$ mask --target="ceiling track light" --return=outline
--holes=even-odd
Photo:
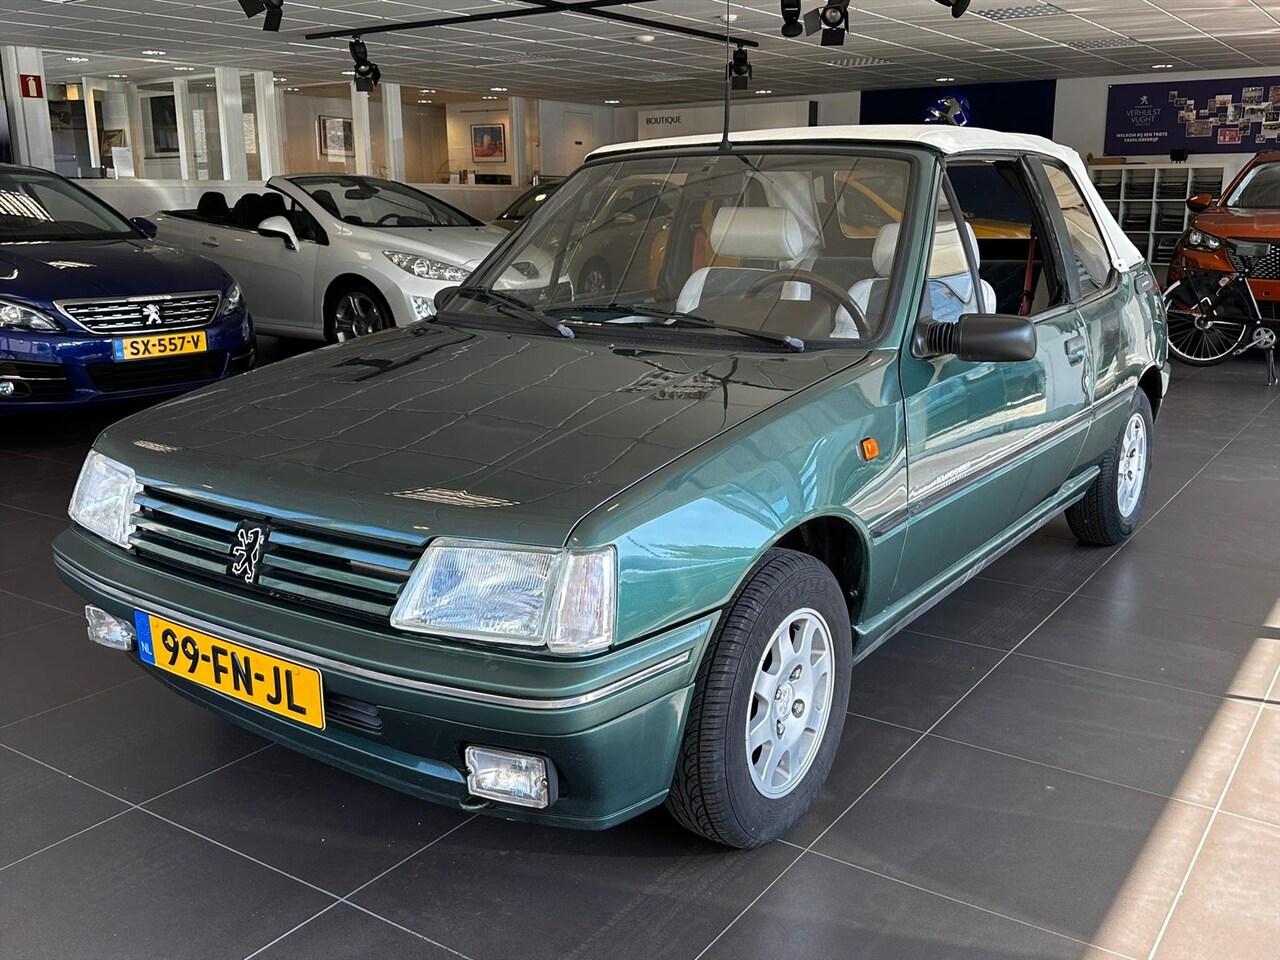
[[[820,42],[822,46],[843,46],[845,41],[845,35],[848,31],[848,12],[849,0],[826,0],[826,4],[816,8],[804,17],[804,32],[810,36],[821,31],[821,38]]]
[[[367,47],[358,36],[349,42],[349,49],[354,65],[355,86],[357,91],[364,92],[370,92],[377,86],[381,78],[380,68],[368,59]]]
[[[749,88],[753,73],[753,68],[749,61],[747,50],[743,46],[739,46],[732,55],[732,60],[727,66],[728,75],[732,90],[744,90]]]
[[[798,38],[804,33],[804,27],[801,22],[802,12],[802,0],[780,0],[781,15],[784,22],[781,31],[782,36],[789,38]]]
[[[970,0],[936,0],[937,3],[950,8],[952,17],[958,19],[967,11],[970,5]]]
[[[248,18],[252,18],[266,11],[263,23],[263,31],[278,32],[282,21],[284,0],[238,0],[240,6]]]

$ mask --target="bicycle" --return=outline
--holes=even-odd
[[[1176,359],[1191,366],[1213,366],[1252,348],[1267,351],[1268,386],[1278,384],[1275,357],[1278,321],[1264,319],[1249,282],[1256,262],[1271,256],[1272,246],[1265,242],[1226,240],[1225,244],[1239,267],[1230,273],[1188,268],[1181,278],[1164,291],[1164,301],[1167,313],[1169,352]]]

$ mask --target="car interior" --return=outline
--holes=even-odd
[[[262,221],[270,217],[280,216],[288,220],[299,238],[304,240],[321,241],[323,230],[313,217],[298,205],[274,190],[267,190],[261,193],[247,193],[238,198],[233,205],[229,205],[225,195],[219,191],[209,190],[202,194],[194,210],[169,210],[168,214],[221,226],[249,230],[257,230]]]

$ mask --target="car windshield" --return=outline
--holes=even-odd
[[[123,217],[80,189],[59,178],[33,171],[0,169],[0,242],[9,243],[136,239],[139,234]]]
[[[522,195],[505,210],[499,219],[522,219],[527,217],[544,201],[554,192],[558,184],[545,184],[533,188]]]
[[[359,226],[387,228],[458,227],[483,225],[480,221],[423,192],[401,184],[371,178],[331,175],[294,177],[290,181],[303,190],[323,208],[342,221]]]
[[[579,170],[529,217],[515,242],[483,265],[449,305],[446,315],[510,314],[516,305],[567,328],[569,336],[603,325],[633,329],[637,335],[695,336],[750,333],[800,349],[810,342],[873,339],[881,326],[899,250],[900,222],[911,188],[912,163],[900,155],[871,150],[818,156],[793,153],[719,153],[597,161]]]
[[[1280,160],[1255,165],[1246,175],[1227,200],[1225,206],[1229,208],[1250,209],[1280,209]]]

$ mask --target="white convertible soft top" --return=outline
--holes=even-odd
[[[1141,264],[1145,257],[1121,229],[1095,189],[1080,155],[1075,151],[1042,137],[947,125],[859,125],[800,127],[732,132],[731,141],[736,145],[756,143],[799,142],[817,144],[830,143],[913,143],[929,147],[948,156],[987,151],[1008,151],[1044,155],[1066,164],[1073,173],[1077,186],[1105,233],[1112,262],[1118,269],[1125,270]],[[720,135],[699,135],[607,145],[592,152],[591,157],[659,148],[719,144]]]

